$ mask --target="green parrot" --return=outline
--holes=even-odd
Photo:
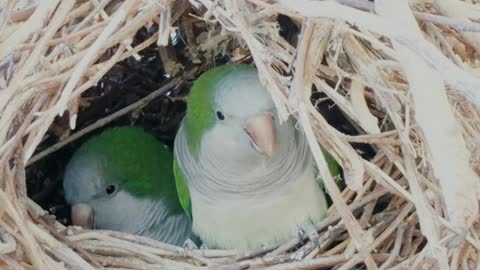
[[[173,172],[173,154],[165,145],[139,127],[121,127],[109,129],[87,141],[76,151],[66,167],[63,184],[66,201],[72,206],[72,224],[88,228],[102,229],[120,231],[140,235],[175,245],[182,245],[186,240],[193,239],[191,223],[181,207],[177,194]]]
[[[281,244],[295,236],[294,231],[301,229],[309,234],[314,231],[313,224],[322,220],[326,214],[327,204],[308,144],[302,132],[297,129],[295,120],[291,118],[281,124],[272,99],[261,83],[255,68],[241,64],[231,64],[217,67],[201,75],[195,82],[188,97],[186,115],[175,138],[174,151],[174,173],[181,203],[193,223],[193,230],[209,248],[224,248],[244,251]],[[325,152],[332,175],[339,175],[339,166],[329,154]]]

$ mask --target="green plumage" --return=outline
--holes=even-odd
[[[190,195],[187,183],[186,182],[184,175],[179,167],[177,162],[175,158],[174,157],[173,166],[176,185],[176,186],[180,202],[181,205],[190,221],[192,221],[192,208]]]
[[[75,155],[90,155],[101,158],[102,165],[105,169],[105,177],[106,181],[120,186],[131,194],[137,197],[142,197],[163,198],[171,210],[178,212],[182,210],[177,195],[173,172],[172,163],[167,161],[171,161],[173,153],[164,145],[151,135],[145,132],[142,128],[136,127],[120,127],[110,129],[91,139],[80,147]]]
[[[219,86],[225,80],[229,80],[240,72],[246,70],[255,70],[250,66],[242,64],[233,64],[220,66],[210,70],[200,76],[193,85],[187,100],[187,110],[184,122],[187,144],[193,156],[198,160],[202,138],[206,131],[215,125],[217,120],[215,113],[215,100]],[[179,166],[178,161],[174,157],[174,174],[176,181],[176,185],[180,202],[188,217],[192,220],[192,204],[186,178]],[[324,150],[323,152],[329,168],[330,172],[340,187],[342,185],[340,177],[340,167],[329,153]],[[319,186],[324,189],[323,181],[319,181]]]
[[[343,191],[344,185],[341,178],[341,171],[340,167],[333,157],[322,147],[322,151],[327,164],[329,170],[338,187]],[[322,180],[321,183],[321,188],[324,189],[324,185]]]

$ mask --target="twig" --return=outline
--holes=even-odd
[[[310,89],[312,84],[312,80],[306,85],[304,81],[305,72],[304,69],[305,58],[308,50],[308,40],[313,33],[314,24],[308,20],[307,21],[298,53],[297,60],[295,65],[296,69],[291,91],[297,100],[293,100],[295,107],[298,111],[299,119],[304,131],[315,161],[319,169],[323,182],[335,205],[336,206],[357,249],[364,259],[368,269],[379,269],[368,251],[366,253],[364,247],[370,244],[372,240],[370,235],[365,234],[360,226],[357,222],[345,203],[342,199],[340,192],[331,175],[321,149],[317,142],[308,117],[308,111],[305,104],[305,99],[309,98],[309,95],[305,95],[305,89]]]
[[[474,22],[469,22],[453,18],[423,12],[413,11],[414,16],[418,19],[436,24],[445,26],[450,27],[458,31],[463,32],[480,32],[480,23]],[[353,7],[363,10],[373,12],[375,11],[374,3],[370,2],[366,0],[336,0],[337,2]]]
[[[93,258],[86,252],[73,242],[64,236],[49,224],[48,225],[48,221],[45,221],[43,217],[33,217],[33,219],[47,229],[49,233],[53,235],[57,240],[67,245],[77,252],[79,253],[79,255],[83,257],[83,258],[91,263],[93,267],[100,268],[101,268],[101,265]]]
[[[432,156],[432,165],[435,174],[439,179],[448,214],[453,226],[465,231],[469,229],[478,216],[478,210],[477,193],[479,180],[471,168],[469,162],[469,153],[456,121],[451,111],[440,75],[421,60],[417,61],[412,65],[412,60],[418,57],[404,45],[393,40],[393,46],[402,57],[400,61],[404,68],[411,87],[412,96],[415,102],[415,118],[421,127]],[[404,143],[401,148],[407,160],[407,178],[411,186],[417,209],[420,211],[420,221],[426,233],[430,244],[434,245],[438,252],[442,252],[441,267],[447,268],[446,251],[437,246],[438,237],[433,219],[424,205],[424,199],[419,188],[416,188],[415,164]],[[421,38],[422,34],[410,12],[408,5],[399,4],[399,2],[393,6],[392,1],[384,0],[376,3],[377,10],[404,25],[412,31],[412,36]],[[463,180],[459,183],[452,184],[450,179],[459,177]],[[434,101],[435,106],[430,106],[427,110],[422,104]],[[432,124],[431,119],[438,119],[442,119],[442,124]],[[403,134],[403,141],[407,141],[407,134]],[[429,89],[430,93],[426,94],[425,86]],[[450,159],[454,152],[455,159]]]
[[[405,225],[400,225],[397,229],[397,233],[392,251],[388,259],[381,265],[379,269],[382,270],[388,269],[393,263],[398,256],[399,256],[403,241],[404,232],[406,227]]]
[[[59,113],[61,117],[62,116],[69,98],[75,87],[88,68],[100,55],[106,49],[104,46],[108,39],[118,28],[124,21],[130,8],[134,5],[134,0],[128,0],[124,2],[114,15],[109,23],[104,30],[87,51],[85,55],[82,59],[76,66],[74,71],[69,80],[64,88],[60,97],[57,103],[52,110]]]
[[[27,164],[27,167],[33,164],[39,160],[57,151],[67,144],[72,142],[80,138],[94,130],[104,126],[116,119],[132,111],[143,107],[156,98],[162,95],[167,92],[173,88],[178,87],[182,82],[178,79],[174,79],[167,84],[156,90],[147,96],[141,99],[136,102],[131,104],[126,107],[103,118],[98,120],[94,123],[79,131],[62,141],[57,143],[42,151],[32,157]]]

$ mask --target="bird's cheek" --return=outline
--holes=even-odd
[[[94,229],[95,219],[95,214],[94,210],[90,205],[83,203],[80,203],[72,205],[71,212],[71,217],[73,225],[79,226],[85,229]]]

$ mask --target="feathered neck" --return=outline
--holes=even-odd
[[[182,213],[173,213],[162,200],[139,199],[144,201],[138,212],[139,219],[131,222],[135,222],[133,229],[130,233],[140,235],[167,243],[181,246],[187,238],[188,239],[191,235],[191,225],[187,217]]]
[[[279,190],[288,190],[290,184],[295,182],[297,176],[302,174],[305,169],[312,161],[310,152],[307,143],[305,139],[289,120],[282,125],[276,152],[274,158],[240,164],[228,161],[228,158],[214,156],[207,149],[203,149],[197,161],[189,152],[188,146],[185,137],[184,128],[180,127],[178,139],[175,143],[175,150],[181,167],[186,168],[185,171],[191,192],[196,192],[209,199],[217,199],[246,198],[259,197],[271,195],[275,196],[279,194]]]

